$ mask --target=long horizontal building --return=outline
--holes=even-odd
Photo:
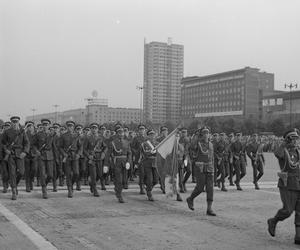
[[[262,118],[262,99],[263,95],[273,93],[274,89],[274,74],[263,72],[256,68],[245,67],[241,69],[205,76],[184,77],[181,82],[181,119],[187,119],[213,117],[229,116],[242,117],[251,117]]]
[[[87,125],[93,122],[96,122],[100,124],[112,122],[130,123],[132,122],[139,123],[142,116],[140,109],[132,108],[116,108],[108,107],[108,103],[107,99],[103,99],[97,98],[96,94],[92,97],[87,99],[87,104],[85,108],[67,110],[60,112],[56,112],[40,114],[26,117],[26,120],[32,120],[38,122],[42,119],[45,118],[49,119],[52,122],[57,122],[63,125],[66,121],[71,120],[83,125]]]

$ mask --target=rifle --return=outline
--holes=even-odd
[[[11,152],[8,153],[7,151],[4,158],[4,162],[5,161],[7,162],[9,158],[9,157],[11,154],[12,147],[14,146],[22,134],[24,134],[25,130],[25,129],[20,132],[19,133],[15,138],[13,142],[7,147],[7,150]]]
[[[101,147],[99,150],[99,145],[100,147],[99,143],[103,141],[99,138],[97,141],[97,142],[92,152],[92,154],[93,158],[94,158],[97,151],[101,151]],[[88,163],[92,165],[93,164],[93,160],[89,159]]]
[[[79,134],[69,147],[68,147],[66,151],[65,151],[67,155],[66,157],[65,155],[62,161],[64,163],[65,163],[68,157],[68,154],[72,147],[76,145],[80,136],[80,134]]]

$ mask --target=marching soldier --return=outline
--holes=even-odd
[[[214,176],[214,155],[213,144],[209,140],[209,129],[206,127],[202,127],[199,132],[199,139],[190,146],[198,153],[195,160],[195,168],[196,186],[190,196],[186,199],[188,206],[191,210],[194,210],[194,206],[193,202],[196,197],[202,192],[203,192],[205,187],[207,195],[207,215],[212,216],[217,216],[212,209],[213,198]]]
[[[124,132],[123,128],[118,126],[117,128],[116,126],[116,135],[112,141],[111,144],[111,154],[113,159],[114,175],[114,181],[116,197],[117,197],[120,203],[124,203],[124,201],[122,195],[122,190],[126,181],[125,179],[127,175],[127,171],[130,167],[131,153],[130,146],[128,141],[124,139]]]
[[[19,123],[20,117],[16,116],[12,116],[10,120],[11,120],[11,128],[4,131],[2,138],[2,143],[4,148],[5,154],[4,160],[7,162],[9,171],[9,177],[10,183],[12,190],[12,200],[16,200],[18,192],[17,191],[17,187],[19,182],[24,175],[25,168],[24,165],[24,160],[25,156],[29,153],[29,141],[27,137],[24,129],[22,129]]]
[[[241,133],[237,133],[236,135],[236,139],[231,146],[231,151],[232,153],[234,170],[236,175],[236,179],[235,183],[237,188],[237,190],[242,191],[240,184],[241,179],[246,175],[246,165],[244,155],[243,157],[244,151],[244,147],[241,141],[242,139],[242,135]]]
[[[30,146],[29,153],[26,155],[25,160],[25,180],[26,192],[31,192],[32,189],[33,191],[33,186],[34,178],[36,174],[37,164],[36,153],[34,150],[33,144],[35,137],[35,133],[34,122],[30,121],[26,121],[25,126],[26,134],[29,140]]]
[[[100,179],[102,190],[106,190],[104,182],[104,178],[103,176],[104,172],[108,172],[108,166],[104,161],[106,157],[107,151],[107,146],[104,142],[104,137],[98,133],[99,127],[97,123],[92,123],[90,126],[91,130],[91,134],[86,138],[84,146],[84,154],[88,160],[88,164],[90,180],[90,187],[91,193],[96,197],[100,197],[98,192],[96,183]]]
[[[263,153],[262,148],[263,145],[258,142],[258,136],[257,134],[253,134],[252,137],[252,141],[247,147],[247,154],[251,161],[253,170],[253,181],[256,190],[259,190],[258,182],[261,177],[263,176],[264,172],[264,163],[265,161]]]
[[[144,185],[144,176],[145,172],[144,169],[144,165],[141,164],[142,143],[146,140],[146,135],[145,137],[146,131],[146,129],[144,125],[139,125],[138,128],[138,134],[133,140],[131,143],[131,148],[133,157],[133,161],[134,169],[138,169],[139,177],[140,194],[145,194]]]
[[[68,190],[68,197],[71,198],[73,197],[73,187],[74,183],[78,181],[79,175],[79,163],[78,161],[83,148],[80,139],[80,135],[74,132],[75,122],[71,121],[67,121],[66,124],[67,128],[67,132],[61,135],[60,144],[60,149],[61,153],[63,156],[63,162],[65,166],[65,172]]]
[[[231,147],[235,140],[235,138],[234,133],[230,133],[228,137],[227,151],[228,153],[229,170],[229,182],[230,186],[234,186],[233,179],[233,178],[235,174],[233,161],[233,157]]]
[[[280,167],[281,172],[278,173],[279,178],[278,185],[279,190],[281,199],[283,206],[277,213],[273,218],[268,219],[268,230],[271,236],[274,237],[277,223],[286,219],[295,211],[295,230],[296,232],[294,240],[294,244],[300,245],[300,179],[299,175],[300,167],[300,152],[296,144],[299,137],[299,131],[296,129],[292,129],[294,130],[287,131],[284,136],[284,142],[276,149],[274,154],[278,159]]]
[[[4,146],[2,142],[3,132],[11,127],[11,123],[9,122],[5,122],[3,125],[2,133],[0,135],[0,161],[1,173],[3,189],[3,193],[7,193],[7,191],[9,183],[9,175],[8,162],[4,160],[5,153]]]
[[[62,160],[62,156],[59,150],[60,141],[60,126],[57,122],[52,125],[53,129],[53,138],[55,146],[55,156],[53,170],[53,192],[57,192],[57,180],[59,180],[59,185],[62,186],[63,186],[63,180]]]
[[[160,187],[162,191],[163,195],[164,194],[166,193],[165,188],[166,167],[166,164],[170,164],[170,158],[168,157],[165,159],[158,155],[157,158],[157,164],[162,167],[158,167],[159,173],[158,171],[159,177]],[[168,129],[166,126],[162,126],[160,130],[160,136],[156,139],[160,144],[168,135]]]
[[[158,178],[156,164],[156,152],[155,147],[158,143],[154,140],[155,135],[155,131],[151,129],[147,132],[148,140],[147,140],[141,143],[142,151],[142,158],[141,163],[142,167],[144,170],[144,183],[146,184],[146,188],[147,196],[149,201],[154,201],[152,194],[152,190],[154,185],[158,184]]]
[[[186,188],[186,183],[188,180],[191,174],[191,162],[189,152],[190,143],[190,138],[188,137],[188,133],[186,128],[182,128],[181,131],[181,136],[179,140],[179,144],[182,144],[184,148],[183,163],[183,169],[182,174],[180,171],[179,174],[180,192],[184,193],[187,191]]]
[[[226,192],[227,190],[225,186],[225,179],[227,175],[227,171],[226,164],[227,164],[226,159],[228,157],[226,152],[226,148],[225,133],[221,133],[220,135],[220,139],[218,141],[214,146],[215,158],[215,165],[217,165],[217,168],[214,168],[218,171],[217,175],[215,172],[215,176],[217,177],[217,185],[219,188],[221,183],[221,191],[225,191]]]
[[[34,150],[37,156],[37,160],[40,176],[40,183],[42,187],[42,196],[44,199],[48,199],[47,190],[47,184],[52,181],[53,183],[53,187],[54,189],[53,169],[54,165],[56,146],[54,140],[54,135],[50,133],[49,127],[51,122],[47,119],[41,119],[41,123],[43,126],[43,131],[39,131],[35,136],[33,143]]]
[[[77,191],[81,191],[81,182],[83,179],[86,172],[86,158],[82,149],[82,151],[79,152],[79,176],[76,182],[76,189]],[[79,124],[78,123],[75,127],[75,131],[80,138],[80,144],[83,145],[84,145],[86,137],[83,134],[83,126]]]
[[[214,151],[215,155],[214,158],[215,156],[214,163],[214,186],[218,186],[217,180],[217,176],[218,177],[220,172],[219,171],[219,166],[218,162],[219,163],[217,158],[216,151]],[[214,133],[212,138],[212,142],[213,146],[215,150],[217,145],[219,142],[219,135],[218,133]]]
[[[85,173],[83,175],[83,181],[84,185],[88,185],[89,170],[88,163],[88,159],[85,154],[85,151],[84,153],[85,160],[86,162],[86,166]],[[91,133],[90,127],[84,127],[83,132],[83,147],[85,147],[87,140]]]

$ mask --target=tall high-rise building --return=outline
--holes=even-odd
[[[180,119],[181,83],[181,79],[183,78],[184,62],[184,49],[183,45],[173,44],[169,37],[168,43],[156,42],[144,43],[144,72],[143,99],[144,121],[150,121],[155,124],[162,123],[168,121],[172,121],[176,122]]]

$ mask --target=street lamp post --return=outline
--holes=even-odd
[[[60,105],[56,104],[52,106],[55,108],[55,124],[57,121],[57,109],[59,106]]]
[[[291,99],[292,95],[291,97],[292,90],[293,88],[297,89],[298,85],[297,87],[297,84],[289,83],[291,84],[286,84],[284,85],[286,90],[286,88],[289,88],[289,93],[290,109],[290,115],[289,113],[290,121],[290,127],[292,127],[292,97]]]
[[[142,94],[144,87],[142,86],[136,86],[136,89],[140,91],[140,124],[142,123],[143,117],[143,111],[142,106],[143,98],[142,100],[143,94],[143,92]]]
[[[35,115],[34,117],[36,109],[34,108],[31,109],[32,113],[32,119],[34,123],[35,121]]]

